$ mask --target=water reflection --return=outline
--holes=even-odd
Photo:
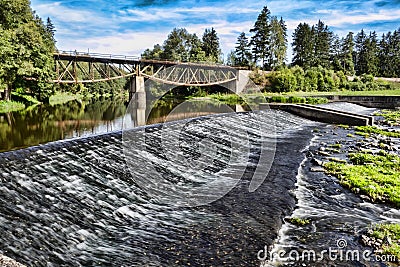
[[[126,106],[123,99],[95,99],[97,100],[79,101],[71,101],[67,103],[58,105],[41,105],[21,111],[4,114],[0,114],[0,151],[4,151],[19,148],[31,146],[52,141],[117,130],[121,128],[122,123],[122,119],[117,119],[124,115],[126,111]]]
[[[221,104],[217,102],[203,101],[185,101],[185,105],[181,105],[183,100],[173,99],[166,99],[152,100],[141,97],[131,102],[131,110],[127,113],[127,108],[130,101],[126,98],[98,99],[93,99],[85,101],[71,101],[65,104],[53,105],[41,105],[21,111],[3,114],[0,114],[0,152],[5,151],[32,146],[58,140],[66,139],[110,132],[148,124],[162,123],[162,122],[182,119],[224,112],[244,111],[243,107],[239,106],[231,106],[228,110],[225,108],[221,110]]]

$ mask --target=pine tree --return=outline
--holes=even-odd
[[[355,44],[356,51],[355,56],[355,66],[356,74],[359,75],[366,73],[366,64],[367,66],[366,57],[366,48],[365,46],[367,37],[363,29],[362,28],[361,32],[356,35]]]
[[[251,43],[254,63],[257,63],[260,59],[263,69],[270,69],[270,66],[266,65],[270,53],[269,49],[270,31],[271,33],[270,24],[270,11],[267,6],[264,6],[261,12],[258,16],[253,28],[249,31],[254,34],[251,38],[250,45]]]
[[[270,51],[268,63],[272,68],[283,65],[286,56],[287,44],[287,38],[286,27],[285,23],[282,18],[278,21],[277,17],[272,17],[271,22],[270,46]]]
[[[377,35],[375,31],[371,32],[369,36],[366,40],[365,46],[366,50],[366,68],[365,73],[375,75],[373,76],[377,75],[378,71],[378,66],[379,62],[378,53],[379,52],[378,47]]]
[[[339,71],[343,70],[342,63],[341,65],[342,59],[342,54],[341,47],[343,40],[340,39],[338,35],[333,35],[332,37],[330,49],[330,58],[331,64],[334,70]]]
[[[235,65],[240,66],[247,66],[250,64],[251,54],[249,50],[249,42],[244,32],[242,32],[237,39],[235,50],[235,57],[236,61],[234,63]]]
[[[379,51],[378,55],[379,61],[379,75],[383,77],[394,77],[394,73],[390,70],[392,70],[391,66],[392,62],[391,61],[392,57],[390,56],[391,52],[390,45],[391,36],[391,32],[388,32],[387,35],[383,34],[381,39],[379,43]]]
[[[393,57],[393,63],[392,67],[394,68],[394,76],[392,77],[400,77],[400,34],[400,28],[396,30],[395,30],[392,37],[391,45],[391,49]]]
[[[50,37],[53,41],[55,43],[56,43],[55,36],[55,31],[56,33],[55,27],[50,18],[48,16],[46,23],[46,30]]]
[[[202,38],[202,49],[205,53],[206,57],[211,61],[215,62],[219,62],[220,60],[221,51],[219,41],[219,39],[216,32],[214,28],[210,28],[212,29],[205,29],[205,31]]]
[[[307,23],[300,23],[295,30],[293,34],[293,41],[292,45],[293,49],[293,55],[294,55],[292,64],[300,66],[306,68],[312,66],[314,53],[313,49],[313,45],[314,41],[312,29]]]
[[[354,50],[354,36],[353,32],[349,32],[347,36],[343,39],[342,43],[341,52],[341,65],[345,74],[348,75],[354,75],[354,64],[353,60]]]
[[[329,68],[330,50],[331,43],[332,39],[332,32],[329,31],[328,26],[326,26],[320,19],[317,24],[314,29],[315,29],[314,34],[315,41],[314,46],[314,59],[315,59],[313,63],[314,66],[319,66],[319,65],[326,68]]]

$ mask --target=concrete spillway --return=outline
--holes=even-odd
[[[355,126],[360,126],[373,125],[374,122],[373,117],[357,114],[346,112],[344,112],[326,108],[304,104],[285,104],[265,103],[261,103],[260,106],[260,110],[267,109],[277,109],[285,111],[301,117],[316,121],[333,124],[343,124]]]
[[[393,109],[399,107],[400,107],[400,96],[352,96],[336,95],[332,95],[330,96],[324,96],[331,102],[345,102],[352,103],[372,108],[384,108]]]

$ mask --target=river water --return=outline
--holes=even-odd
[[[332,129],[323,124],[316,123],[279,111],[256,111],[251,112],[208,115],[200,119],[186,119],[175,122],[135,128],[133,136],[141,131],[147,133],[144,143],[129,143],[129,151],[124,150],[126,131],[117,130],[106,134],[87,134],[86,136],[8,152],[0,153],[0,252],[29,266],[260,266],[259,251],[277,242],[275,249],[287,249],[307,246],[316,249],[344,236],[356,247],[355,232],[371,222],[395,217],[398,211],[365,202],[339,187],[331,177],[309,172],[311,149],[316,149],[323,138],[331,138]],[[163,199],[175,190],[161,186],[155,194],[145,184],[153,183],[151,189],[162,179],[173,181],[185,188],[194,190],[214,179],[230,184],[232,177],[237,177],[230,192],[215,201],[201,206],[176,205]],[[189,177],[182,170],[188,166],[167,154],[160,154],[160,139],[168,143],[179,139],[181,154],[212,165],[207,158],[213,157],[216,150],[221,156],[212,167]],[[266,150],[276,150],[272,165],[263,182],[253,193],[248,191],[261,154],[260,140],[269,145]],[[296,216],[311,218],[314,223],[304,228],[296,228],[284,222],[284,218],[291,215],[294,210]],[[118,119],[127,128],[136,126],[140,112],[127,116],[122,112]],[[230,162],[228,151],[247,151]],[[199,144],[217,145],[218,149],[201,149]],[[203,143],[204,132],[209,132],[208,143]],[[324,136],[316,136],[315,129],[326,132]],[[318,266],[336,265],[329,261]],[[263,134],[260,129],[274,129]],[[194,114],[178,116],[173,118],[184,118]],[[213,110],[206,103],[204,110]],[[344,266],[355,266],[351,261]],[[181,131],[190,124],[190,130]],[[359,266],[370,266],[363,262]],[[269,262],[266,266],[278,264]],[[154,115],[152,123],[157,123]]]

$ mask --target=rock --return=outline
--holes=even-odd
[[[392,240],[391,240],[390,236],[385,236],[383,240],[383,244],[387,245],[391,245],[392,244]]]
[[[325,151],[327,149],[324,147],[320,147],[319,150],[321,151]]]
[[[320,167],[311,167],[310,170],[312,172],[324,172],[324,168]]]
[[[370,201],[370,198],[368,196],[364,195],[360,195],[360,197],[361,199],[366,201]]]
[[[319,160],[315,158],[314,157],[311,161],[311,163],[312,163],[318,166],[323,166],[323,161]]]
[[[331,156],[331,154],[326,152],[320,151],[319,150],[319,154],[323,156]]]
[[[0,254],[0,266],[3,267],[26,267],[26,266],[21,264],[10,258]]]

